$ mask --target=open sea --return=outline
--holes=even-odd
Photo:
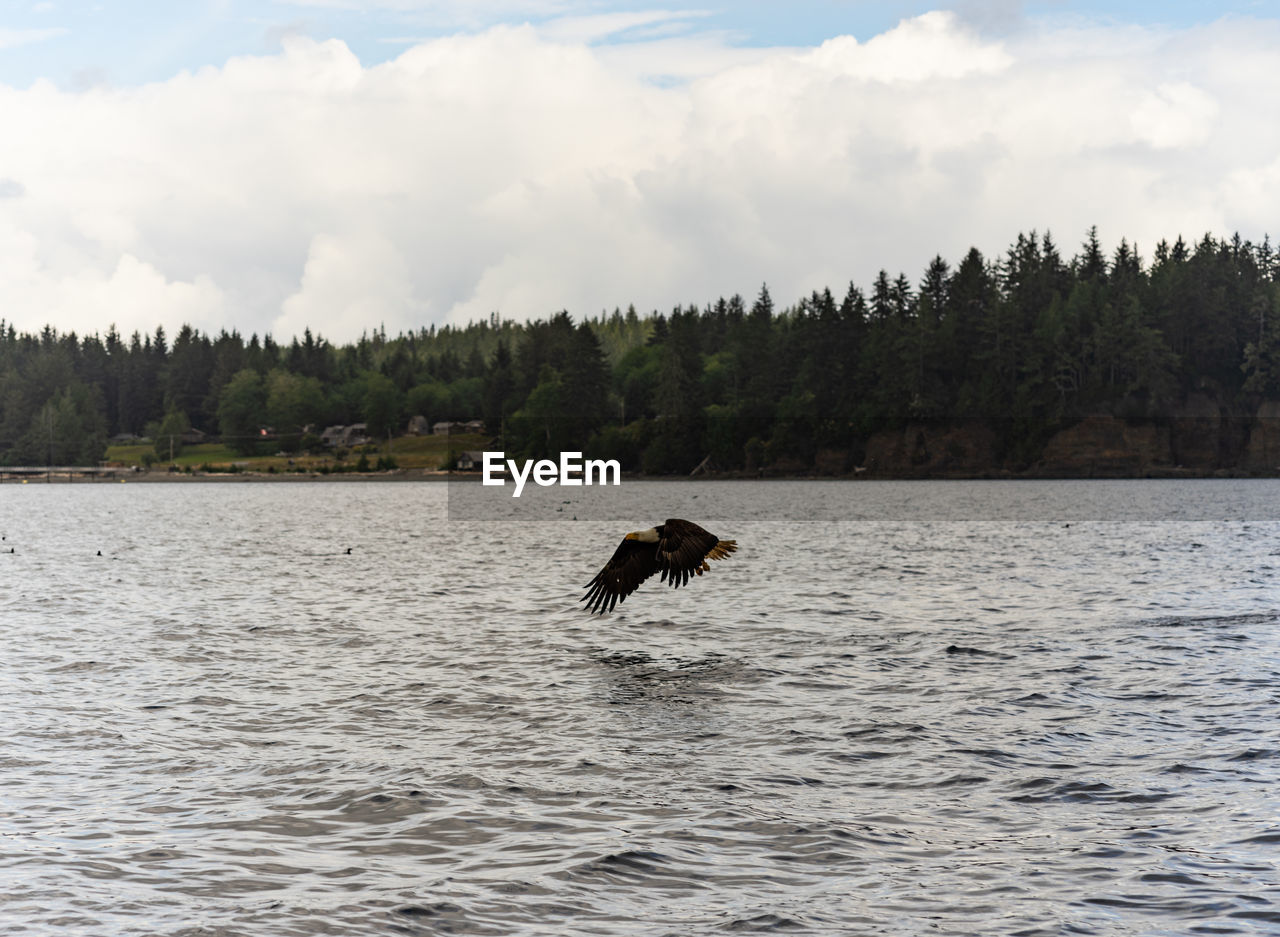
[[[1280,480],[1010,482],[626,482],[612,489],[544,489],[539,517],[494,519],[462,503],[481,489],[454,483],[0,484],[0,933],[7,935],[599,935],[840,934],[1159,935],[1280,934]],[[684,516],[739,544],[738,553],[680,591],[651,580],[609,616],[586,616],[576,602],[624,533],[671,517]]]

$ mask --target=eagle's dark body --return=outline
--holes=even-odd
[[[611,610],[657,571],[662,573],[661,580],[667,582],[674,588],[687,584],[691,575],[700,575],[709,569],[707,559],[724,559],[737,550],[736,540],[721,540],[698,525],[683,519],[669,519],[661,526],[627,534],[611,558],[587,585],[587,592],[583,599],[589,612],[600,613]]]

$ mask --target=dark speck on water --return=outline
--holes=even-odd
[[[1090,503],[1157,483],[1056,482],[1022,489],[1080,507],[1076,513],[995,520],[1010,483],[743,482],[627,483],[612,492],[619,519],[537,523],[448,520],[445,484],[0,486],[5,524],[24,545],[0,583],[0,933],[44,935],[710,935],[727,933],[1112,935],[1275,934],[1280,926],[1280,837],[1276,792],[1280,755],[1280,601],[1274,575],[1280,524],[1251,506],[1280,504],[1280,481],[1159,482],[1161,503],[1197,505],[1209,491],[1230,508],[1214,515],[1118,520]],[[687,515],[741,548],[682,590],[648,582],[612,615],[593,619],[576,606],[582,586],[637,518],[653,522]],[[961,518],[873,516],[876,503],[963,503]],[[372,536],[337,563],[332,545],[358,527]],[[114,564],[92,563],[84,538],[110,543]],[[696,512],[665,510],[696,490]],[[815,505],[836,518],[809,523]]]

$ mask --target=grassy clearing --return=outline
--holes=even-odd
[[[194,470],[206,464],[217,469],[225,469],[237,464],[243,471],[262,472],[306,472],[355,465],[363,453],[371,465],[389,455],[399,468],[437,470],[445,467],[450,455],[464,450],[484,449],[489,437],[478,435],[408,436],[393,438],[390,442],[347,450],[281,455],[277,454],[244,456],[221,444],[211,443],[185,446],[173,463],[181,469],[189,467]],[[143,466],[146,453],[154,454],[153,446],[146,443],[108,446],[106,461],[127,466]],[[169,460],[156,460],[154,470],[168,469]]]

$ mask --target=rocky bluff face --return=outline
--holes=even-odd
[[[1034,476],[1119,477],[1139,475],[1280,474],[1280,401],[1262,401],[1250,415],[1232,414],[1207,393],[1191,394],[1165,418],[1128,419],[1110,414],[1090,415],[1057,431],[1038,447],[1023,445],[1020,449],[1009,444],[1010,431],[997,420],[911,421],[901,428],[877,432],[868,438],[860,467],[872,476],[914,477],[967,477],[1010,474]]]

